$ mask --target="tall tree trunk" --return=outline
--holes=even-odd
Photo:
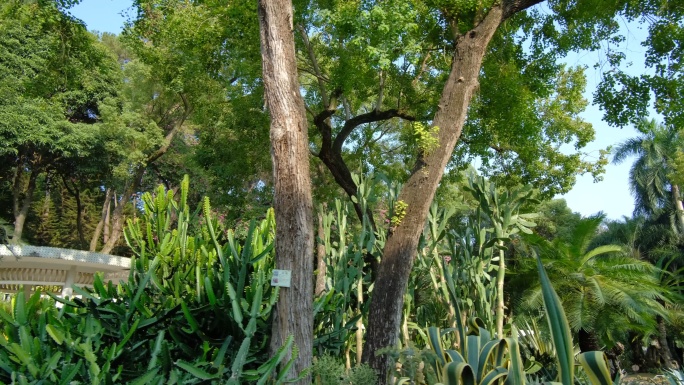
[[[391,231],[387,240],[372,294],[364,358],[380,376],[381,384],[387,383],[387,376],[390,366],[389,358],[385,356],[377,356],[376,352],[382,348],[395,346],[397,339],[401,320],[404,294],[417,250],[417,246],[420,235],[423,230],[431,202],[461,132],[472,96],[479,86],[478,77],[484,55],[488,44],[504,16],[501,6],[494,6],[478,26],[457,40],[450,74],[444,87],[437,111],[433,120],[433,125],[439,127],[438,135],[439,145],[428,153],[420,154],[409,179],[405,184],[397,200],[406,203],[406,214],[399,224]]]
[[[13,244],[19,244],[22,238],[24,226],[33,197],[33,194],[35,190],[38,171],[34,170],[30,171],[28,184],[25,190],[22,187],[22,180],[23,170],[18,169],[15,175],[13,189],[13,211],[15,219],[13,235],[11,242]]]
[[[316,257],[317,259],[317,271],[314,295],[317,296],[321,295],[325,291],[326,277],[326,270],[327,268],[325,259],[326,255],[324,240],[325,240],[325,236],[323,224],[323,218],[325,213],[322,211],[318,213],[318,237],[319,241],[317,245]],[[326,210],[327,206],[324,204],[321,210]]]
[[[124,210],[130,196],[138,190],[146,167],[139,167],[135,172],[129,185],[125,187],[121,198],[112,213],[111,222],[111,227],[108,240],[103,246],[100,252],[107,254],[111,252],[123,233],[123,227],[125,223]],[[117,199],[115,195],[114,199]]]
[[[658,315],[657,319],[658,323],[658,341],[660,349],[660,355],[662,367],[669,369],[678,369],[678,364],[673,358],[673,356],[670,350],[667,338],[667,326],[664,319]]]
[[[682,202],[682,199],[680,191],[679,186],[673,183],[672,188],[672,195],[674,206],[676,210],[676,214],[678,226],[680,234],[684,234],[684,206]]]
[[[578,344],[582,353],[587,352],[593,351],[597,351],[601,350],[601,346],[599,342],[599,339],[595,331],[591,330],[580,329],[578,333]]]
[[[103,232],[103,243],[107,243],[110,237],[111,231],[111,223],[112,213],[111,204],[115,205],[114,206],[114,210],[116,210],[117,204],[117,195],[116,190],[112,190],[111,203],[107,206],[107,210],[104,223]]]
[[[79,247],[84,250],[86,243],[83,228],[83,207],[80,195],[80,191],[74,182],[73,189],[69,186],[66,176],[62,175],[63,184],[67,191],[75,198],[76,202],[76,207],[77,213],[76,222],[77,232],[79,239]]]
[[[104,201],[100,219],[96,227],[93,235],[91,239],[89,247],[89,251],[93,252],[97,250],[98,241],[106,222],[108,219],[109,209],[112,198],[112,194],[113,190],[111,188],[107,188],[105,195],[105,201]]]
[[[280,290],[279,299],[275,307],[271,348],[272,354],[280,347],[288,336],[292,335],[299,350],[299,356],[294,363],[292,376],[311,366],[313,349],[313,208],[309,170],[307,122],[304,103],[299,90],[293,31],[293,12],[291,0],[259,0],[258,5],[265,100],[271,117],[270,138],[274,180],[274,208],[276,220],[276,268],[291,271],[291,286]],[[311,376],[306,376],[298,384],[311,384]]]
[[[123,227],[125,219],[124,216],[124,209],[127,199],[131,195],[127,193],[129,189],[126,189],[111,215],[111,222],[108,237],[100,252],[106,254],[110,253],[116,244],[123,232]],[[113,198],[117,200],[117,197]]]
[[[499,249],[499,262],[497,274],[497,292],[496,315],[496,326],[497,338],[503,338],[503,327],[505,315],[504,312],[505,308],[504,293],[505,269],[506,269],[505,260],[505,255],[503,249]],[[498,241],[499,248],[503,248],[503,241]]]

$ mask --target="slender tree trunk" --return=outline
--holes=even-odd
[[[89,251],[93,252],[97,250],[98,241],[106,222],[108,218],[109,209],[113,191],[111,188],[107,188],[105,195],[105,201],[104,201],[100,219],[96,227],[93,235],[91,239],[89,247]]]
[[[145,169],[144,167],[139,167],[134,174],[130,183],[124,190],[121,198],[112,213],[110,235],[109,233],[109,238],[100,252],[107,254],[111,252],[123,233],[123,229],[125,222],[124,210],[127,202],[130,196],[139,189],[139,188]],[[115,195],[114,199],[117,199]]]
[[[503,327],[505,315],[504,312],[505,308],[504,297],[504,292],[505,270],[506,268],[504,251],[500,249],[499,252],[499,262],[497,274],[497,293],[496,316],[496,326],[497,338],[503,338]],[[499,247],[503,247],[503,241],[498,241]]]
[[[75,192],[74,196],[76,200],[77,218],[76,217],[77,223],[77,230],[79,241],[79,246],[81,249],[85,249],[86,244],[83,227],[83,204],[81,199],[80,192],[75,185]]]
[[[364,357],[380,376],[381,384],[386,384],[390,364],[388,356],[375,356],[378,350],[387,347],[394,347],[397,340],[401,319],[403,303],[403,297],[417,250],[417,244],[424,227],[428,211],[438,185],[461,132],[472,96],[479,86],[478,77],[487,46],[493,35],[504,17],[503,10],[497,5],[492,8],[478,26],[457,40],[450,75],[444,87],[437,111],[433,120],[433,125],[439,127],[438,135],[439,145],[429,153],[420,155],[409,179],[397,199],[407,205],[405,217],[391,232],[387,240],[373,291],[369,315],[369,322]]]
[[[77,233],[79,238],[79,247],[84,250],[86,243],[83,228],[83,207],[80,195],[80,191],[74,182],[73,189],[69,186],[66,176],[62,176],[63,184],[69,194],[70,194],[75,198],[76,202],[77,215],[76,220]]]
[[[673,358],[673,356],[670,350],[667,338],[667,326],[664,319],[658,315],[658,340],[660,348],[660,353],[661,363],[664,368],[669,369],[678,369],[678,364]]]
[[[316,253],[317,257],[317,271],[314,296],[318,296],[324,293],[326,281],[326,270],[327,268],[325,259],[326,255],[326,247],[324,243],[325,237],[323,224],[324,212],[318,212],[318,228],[317,232],[319,241],[317,245],[317,249]],[[324,204],[321,210],[325,210],[327,206]]]
[[[117,204],[117,195],[116,190],[112,190],[112,194],[110,203],[107,207],[106,217],[105,218],[103,230],[103,243],[106,244],[109,240],[111,232],[111,228],[112,214],[111,204],[115,205],[114,206],[114,210],[116,210]]]
[[[356,340],[356,361],[355,366],[359,366],[362,360],[363,346],[363,342],[364,328],[362,312],[364,288],[363,287],[363,276],[360,276],[357,282],[357,315],[360,316],[356,323],[356,330],[355,334]]]
[[[11,244],[19,244],[22,238],[24,226],[33,197],[36,185],[36,180],[39,173],[35,170],[30,170],[28,185],[24,191],[21,186],[22,182],[21,180],[23,172],[21,170],[17,170],[14,180],[13,193],[13,201],[14,215],[15,219],[13,236],[11,240]],[[18,168],[22,166],[19,164]]]
[[[106,254],[110,253],[119,239],[123,231],[123,227],[125,219],[124,216],[124,207],[125,207],[127,198],[131,194],[126,194],[127,190],[126,190],[113,211],[111,215],[111,222],[108,237],[100,252]],[[118,199],[115,196],[114,199]]]
[[[307,122],[304,103],[299,90],[293,31],[293,12],[291,0],[259,0],[258,5],[265,100],[271,117],[270,138],[274,180],[274,208],[276,220],[276,269],[291,270],[291,286],[280,290],[279,299],[275,306],[271,347],[272,354],[280,347],[288,336],[292,335],[300,353],[289,376],[294,376],[312,365],[313,341],[313,209],[309,168]],[[307,376],[296,383],[311,384],[311,377]]]
[[[595,331],[591,330],[580,329],[578,333],[578,343],[581,352],[600,351],[601,348],[598,337]]]
[[[674,206],[676,210],[676,216],[678,220],[678,225],[680,234],[684,234],[684,207],[681,196],[679,186],[673,183],[672,188],[672,194]]]

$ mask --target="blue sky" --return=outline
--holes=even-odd
[[[633,159],[629,159],[621,165],[608,165],[602,182],[594,183],[591,175],[579,176],[573,190],[561,197],[565,199],[571,209],[586,216],[603,210],[610,219],[619,219],[623,216],[631,216],[634,206],[628,183],[629,171]],[[104,32],[120,33],[128,16],[131,11],[131,0],[84,0],[72,9],[69,12],[85,22],[89,30]],[[584,152],[598,156],[598,151],[608,146],[616,144],[636,135],[636,131],[629,127],[620,129],[609,126],[601,120],[602,113],[597,106],[590,105],[581,117],[593,124],[596,131],[596,140],[588,145]],[[587,89],[584,97],[591,101],[593,93],[600,79],[600,70],[593,70],[594,63],[601,62],[601,53],[581,53],[570,55],[565,61],[570,66],[587,65]],[[639,44],[645,35],[636,25],[624,27],[627,32],[627,62],[634,61],[633,65],[629,68],[634,74],[643,71],[644,48]]]
[[[132,10],[131,6],[132,2],[129,0],[84,0],[80,3],[69,10],[71,14],[85,22],[89,30],[103,32],[120,33],[127,18],[127,14]]]

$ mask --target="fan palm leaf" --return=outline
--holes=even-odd
[[[637,137],[628,139],[617,146],[614,151],[613,163],[620,164],[632,156],[637,157],[630,170],[629,178],[630,182],[630,189],[635,199],[634,215],[652,215],[667,206],[673,199],[673,190],[669,176],[673,173],[673,158],[684,146],[678,130],[658,124],[655,120],[642,120],[636,127],[641,134]]]

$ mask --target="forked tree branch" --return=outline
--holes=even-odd
[[[342,129],[335,139],[332,147],[334,151],[341,152],[343,144],[356,127],[362,124],[386,120],[396,117],[411,121],[416,121],[415,117],[397,109],[389,109],[391,110],[379,111],[374,110],[370,112],[356,116],[346,121]]]

